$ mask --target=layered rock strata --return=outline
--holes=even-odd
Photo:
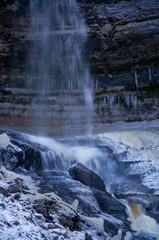
[[[88,56],[89,60],[92,77],[95,89],[96,116],[99,122],[132,121],[149,119],[155,119],[159,117],[158,108],[158,97],[159,67],[158,63],[159,57],[159,13],[158,0],[151,1],[143,0],[139,2],[136,0],[126,1],[78,0],[79,4],[80,10],[85,18],[88,30],[88,38],[84,54]],[[16,0],[12,1],[6,1],[2,0],[0,4],[0,82],[1,90],[1,115],[20,115],[23,117],[29,117],[30,105],[26,106],[30,100],[29,96],[24,99],[23,96],[26,91],[24,90],[21,96],[16,96],[11,98],[9,92],[4,94],[4,88],[8,87],[14,92],[13,88],[26,88],[26,75],[28,67],[26,60],[26,54],[33,39],[29,32],[29,0],[25,1]],[[10,106],[10,101],[15,104]]]

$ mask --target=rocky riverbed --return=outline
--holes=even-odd
[[[149,168],[149,176],[155,174],[157,166],[152,163],[147,162],[147,169],[143,172],[140,166],[144,164],[136,159],[134,163],[125,159],[131,154],[130,150],[124,150],[124,145],[131,146],[130,142],[126,140],[125,134],[123,140],[118,158],[114,154],[111,149],[111,139],[113,139],[113,133],[108,134],[106,138],[102,135],[97,138],[99,143],[99,137],[105,139],[106,143],[97,150],[92,147],[84,147],[86,141],[81,139],[80,147],[68,145],[64,145],[60,151],[60,147],[62,143],[44,138],[44,144],[42,144],[43,138],[26,135],[8,131],[7,132],[1,131],[0,140],[0,160],[1,164],[0,173],[0,205],[2,213],[0,218],[0,222],[2,227],[0,230],[4,240],[15,239],[93,239],[112,239],[116,240],[145,239],[158,239],[158,223],[157,187],[153,187],[146,183],[147,174]],[[105,181],[96,173],[90,169],[95,169],[100,172],[100,163],[105,173],[103,176]],[[121,139],[116,133],[116,150]],[[115,168],[110,167],[108,163],[109,159],[113,165],[118,163]],[[141,146],[141,150],[137,148],[134,152],[134,157],[138,151],[144,151]],[[126,172],[123,177],[121,171],[127,168]],[[143,134],[141,138],[146,142],[146,136]],[[112,195],[105,189],[110,189],[114,194]],[[71,144],[71,140],[67,140],[67,144]],[[102,159],[101,148],[104,157]],[[91,161],[91,153],[94,157]],[[154,143],[154,150],[156,148],[155,141]],[[84,153],[83,157],[80,155]]]

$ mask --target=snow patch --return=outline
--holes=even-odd
[[[8,134],[4,133],[0,135],[0,149],[6,149],[9,144],[10,146],[10,140],[7,135]]]
[[[16,151],[18,152],[23,151],[15,145],[11,143],[9,138],[7,134],[5,133],[4,133],[0,135],[0,149],[2,149],[6,150],[7,147],[10,146]]]

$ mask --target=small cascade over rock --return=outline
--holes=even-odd
[[[152,218],[145,214],[144,213],[141,205],[137,203],[131,203],[130,207],[128,207],[128,211],[130,219],[132,223],[131,228],[132,226],[132,230],[140,232],[141,234],[148,235],[152,234],[157,239],[159,239],[159,224]]]
[[[158,154],[158,143],[159,133],[154,129],[141,131],[109,132],[88,137],[82,137],[55,139],[37,136],[1,131],[0,140],[0,160],[1,164],[14,171],[19,171],[27,174],[31,174],[41,191],[48,192],[53,191],[71,205],[74,199],[79,203],[75,210],[84,214],[102,219],[104,230],[113,236],[118,234],[119,228],[124,235],[128,230],[132,231],[132,240],[145,239],[145,240],[158,238],[158,199],[159,193],[158,182],[159,176],[158,171],[159,167]],[[125,211],[127,206],[131,224],[131,228]],[[7,192],[3,186],[3,193]]]

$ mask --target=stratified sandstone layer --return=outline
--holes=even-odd
[[[96,79],[100,81],[102,85],[106,86],[111,85],[109,86],[123,85],[127,87],[131,87],[135,85],[134,76],[134,72],[137,71],[139,85],[148,84],[149,81],[158,82],[159,72],[159,67],[158,63],[159,57],[159,7],[157,0],[150,1],[146,0],[137,1],[137,0],[122,1],[118,0],[114,1],[113,0],[109,1],[99,0],[90,1],[80,0],[83,11],[85,15],[86,22],[88,26],[89,36],[87,46],[87,50],[89,54],[92,73],[94,73]],[[150,78],[150,71],[152,75]]]
[[[90,66],[92,79],[95,87],[95,117],[100,122],[105,123],[105,122],[146,120],[157,119],[159,116],[159,100],[158,96],[159,80],[159,66],[158,62],[159,58],[159,7],[158,0],[143,0],[139,1],[135,0],[127,0],[123,1],[117,0],[78,0],[80,10],[84,17],[88,28],[88,37],[84,53],[88,58]],[[25,99],[25,105],[23,96],[26,95],[26,92],[16,95],[14,88],[18,88],[25,89],[28,67],[26,59],[26,54],[29,50],[32,41],[35,41],[29,33],[29,24],[30,20],[29,13],[29,0],[2,0],[0,3],[0,87],[1,91],[0,98],[0,108],[1,116],[14,116],[29,117],[34,115],[30,107],[32,95],[28,95]],[[60,113],[65,112],[58,102],[59,99],[53,94],[55,108],[60,109]],[[50,112],[50,118],[59,114],[54,108]]]

